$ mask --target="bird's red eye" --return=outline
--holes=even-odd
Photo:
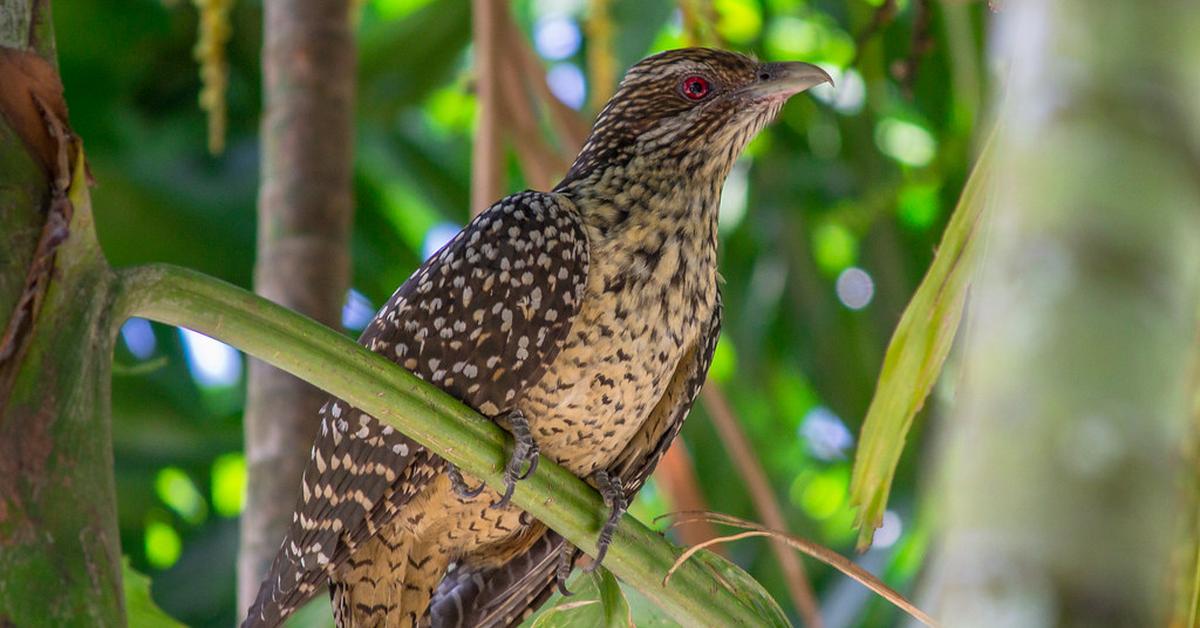
[[[684,96],[689,99],[698,101],[707,96],[710,90],[710,84],[706,79],[700,76],[691,76],[684,79],[681,85],[681,90]]]

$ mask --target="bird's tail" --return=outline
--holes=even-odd
[[[447,571],[450,561],[444,547],[417,539],[407,532],[396,535],[376,535],[346,563],[331,582],[330,591],[335,623],[339,628],[392,627],[415,627],[426,623],[427,612],[433,592]]]

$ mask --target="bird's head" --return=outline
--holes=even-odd
[[[598,117],[590,135],[560,188],[607,179],[629,180],[651,175],[716,178],[718,186],[749,141],[774,117],[788,98],[816,85],[832,81],[829,75],[817,66],[801,62],[762,63],[738,53],[704,48],[670,50],[644,59],[630,69]]]

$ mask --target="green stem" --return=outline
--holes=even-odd
[[[319,323],[225,282],[185,269],[162,264],[119,270],[118,300],[114,318],[119,323],[129,316],[137,316],[198,331],[222,341],[328,391],[398,429],[493,488],[500,490],[507,438],[503,430],[447,394]],[[605,567],[644,594],[685,626],[786,625],[785,618],[765,616],[751,601],[725,586],[695,560],[683,565],[664,587],[663,579],[679,553],[666,539],[627,514],[620,524],[605,561]],[[592,553],[605,508],[599,495],[585,483],[549,460],[542,459],[535,474],[517,485],[512,501],[588,553]]]

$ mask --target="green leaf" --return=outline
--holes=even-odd
[[[128,625],[133,628],[186,628],[185,625],[172,618],[159,608],[152,599],[150,592],[151,581],[149,577],[137,571],[131,567],[128,557],[123,558],[123,585]]]
[[[870,545],[875,529],[881,524],[893,478],[911,426],[939,375],[958,328],[976,256],[978,233],[986,205],[992,141],[988,141],[983,149],[947,227],[933,262],[902,316],[889,344],[875,392],[862,427],[850,489],[851,505],[857,508],[856,525],[859,529],[858,549],[863,551]]]
[[[629,605],[637,628],[681,628],[681,624],[673,619],[635,588],[622,583],[622,590]]]
[[[573,579],[569,587],[574,594],[570,597],[558,596],[556,602],[549,606],[532,621],[531,628],[590,628],[594,627],[623,628],[634,626],[631,609],[617,580],[608,570],[602,568],[594,572],[581,574]]]
[[[689,562],[695,562],[705,571],[712,574],[712,587],[720,586],[740,599],[753,609],[755,616],[760,619],[759,626],[790,626],[787,616],[775,600],[760,583],[731,561],[706,549],[698,552],[689,558]],[[716,593],[715,589],[709,593]]]

